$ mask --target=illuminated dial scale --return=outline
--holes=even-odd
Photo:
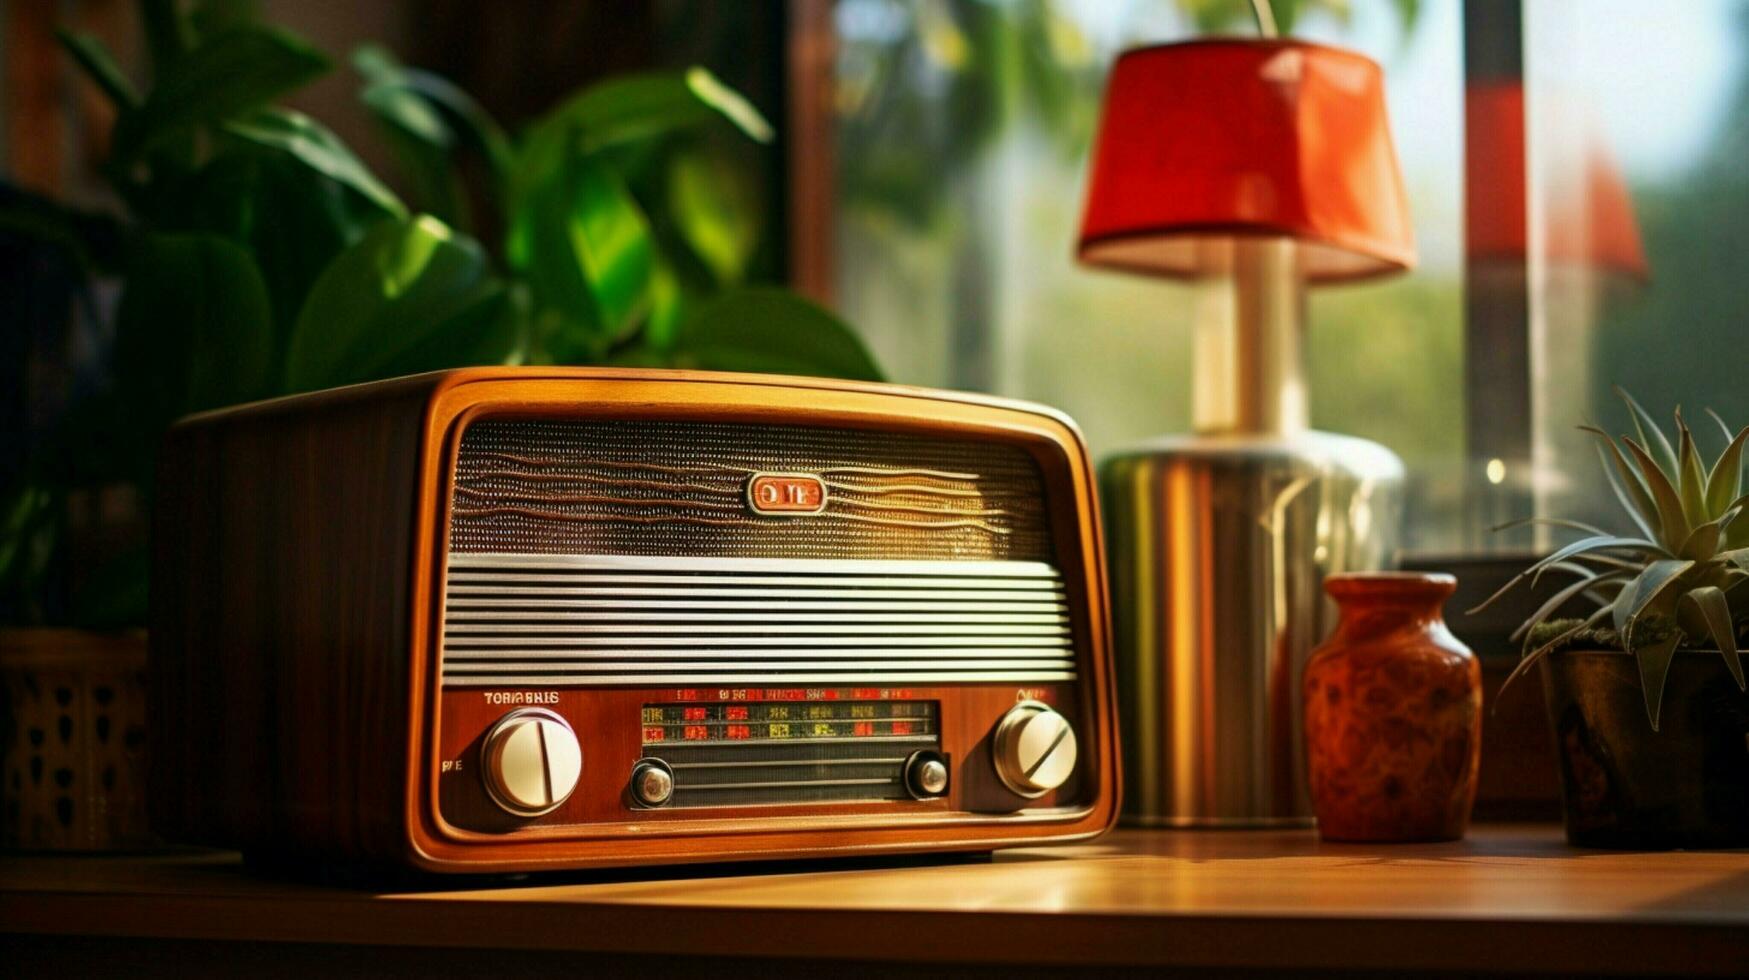
[[[940,734],[935,702],[895,700],[793,703],[779,700],[751,703],[653,704],[642,709],[642,740],[647,753],[662,745],[768,745],[801,742],[917,741]],[[490,797],[504,811],[518,817],[537,817],[558,808],[579,785],[585,762],[576,734],[560,715],[542,708],[521,708],[503,715],[482,739],[483,780]],[[1022,700],[1001,716],[992,727],[992,761],[999,781],[1023,799],[1037,798],[1063,785],[1074,772],[1079,751],[1070,721],[1045,703]],[[949,781],[949,766],[931,746],[905,758],[900,780],[910,795],[921,800],[945,794]],[[630,775],[627,796],[639,807],[667,805],[675,789],[673,769],[659,758],[640,759]]]

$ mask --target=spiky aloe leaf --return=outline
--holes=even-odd
[[[1715,555],[1715,560],[1728,561],[1740,569],[1749,572],[1749,548],[1740,548],[1721,552]]]
[[[1709,407],[1705,409],[1706,413],[1710,416],[1719,427],[1725,438],[1728,442],[1732,438],[1732,434],[1728,425],[1718,413]]]
[[[1513,642],[1517,642],[1571,600],[1600,586],[1616,582],[1625,582],[1629,577],[1629,573],[1623,570],[1592,574],[1572,582],[1555,593],[1508,637]]]
[[[1749,427],[1745,427],[1734,437],[1714,464],[1707,478],[1706,505],[1711,514],[1722,514],[1741,493],[1742,455],[1745,440],[1749,438]]]
[[[1533,517],[1509,521],[1495,526],[1490,530],[1496,533],[1524,526],[1549,526],[1581,531],[1591,535],[1609,535],[1602,529],[1583,522],[1564,519]]]
[[[1611,608],[1614,628],[1622,635],[1627,635],[1633,624],[1658,596],[1683,574],[1695,566],[1695,561],[1683,559],[1661,559],[1651,563],[1626,587]]]
[[[1741,690],[1749,690],[1739,656],[1729,603],[1723,590],[1714,586],[1700,586],[1685,593],[1680,601],[1692,605],[1704,619],[1708,632],[1724,659],[1727,667]]]
[[[1466,615],[1476,614],[1487,609],[1522,582],[1532,576],[1528,568],[1510,580],[1481,602],[1466,611]],[[1553,561],[1542,568],[1542,572],[1561,571],[1581,577],[1587,577],[1597,574],[1595,570],[1574,561]],[[1643,568],[1643,562],[1634,562],[1594,553],[1584,556],[1583,560],[1597,562],[1612,568],[1637,572]],[[1746,551],[1746,560],[1749,560],[1749,551]]]
[[[1568,544],[1535,563],[1524,573],[1530,577],[1533,586],[1539,581],[1543,572],[1553,565],[1571,558],[1583,557],[1593,552],[1602,552],[1610,550],[1628,550],[1661,558],[1673,557],[1670,552],[1651,541],[1640,539],[1620,537],[1605,534],[1584,538]]]
[[[1524,654],[1518,664],[1502,684],[1501,689],[1502,693],[1519,677],[1543,657],[1584,630],[1593,628],[1609,615],[1609,607],[1604,607],[1596,611],[1579,624],[1555,637],[1533,651]]]
[[[1691,525],[1698,525],[1708,520],[1709,516],[1706,510],[1707,480],[1692,433],[1678,411],[1677,418],[1679,438],[1679,462],[1676,478],[1678,494],[1683,506],[1685,516]]]
[[[1635,646],[1630,630],[1625,645],[1638,666],[1648,717],[1654,732],[1659,730],[1662,694],[1676,647],[1682,636],[1681,631],[1673,631],[1665,639],[1646,646]]]
[[[1670,472],[1675,472],[1677,468],[1677,458],[1675,452],[1667,438],[1651,415],[1645,411],[1625,389],[1617,385],[1614,390],[1625,402],[1630,410],[1641,444],[1659,453],[1663,468]],[[1647,439],[1649,430],[1651,439]]]
[[[1606,478],[1622,507],[1647,538],[1655,539],[1659,536],[1654,529],[1659,522],[1657,508],[1642,480],[1618,449],[1613,438],[1601,429],[1593,426],[1581,426],[1582,430],[1592,433],[1600,440],[1598,451],[1603,464]]]
[[[1727,519],[1721,519],[1707,522],[1694,528],[1689,537],[1677,553],[1679,557],[1701,562],[1710,561],[1718,552]]]
[[[1623,440],[1638,467],[1655,504],[1659,519],[1660,533],[1656,539],[1669,551],[1677,551],[1692,531],[1676,491],[1669,479],[1642,447],[1629,439]]]

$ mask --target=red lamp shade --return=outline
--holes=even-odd
[[[1109,79],[1078,248],[1082,262],[1159,275],[1188,276],[1210,271],[1225,250],[1203,247],[1212,239],[1234,236],[1288,236],[1300,242],[1300,270],[1309,281],[1353,279],[1403,270],[1414,264],[1415,252],[1407,202],[1387,123],[1381,70],[1373,61],[1353,52],[1295,41],[1211,40],[1135,49],[1120,56]]]

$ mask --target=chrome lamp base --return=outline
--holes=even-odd
[[[1183,436],[1162,439],[1106,460],[1101,474],[1109,548],[1125,771],[1124,820],[1135,825],[1185,827],[1276,827],[1313,823],[1305,781],[1300,682],[1305,657],[1335,624],[1334,608],[1321,589],[1327,574],[1384,568],[1396,555],[1401,523],[1403,465],[1389,449],[1362,439],[1304,430],[1287,433]]]

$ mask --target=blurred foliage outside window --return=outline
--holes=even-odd
[[[1098,455],[1189,425],[1190,328],[1195,286],[1085,270],[1073,262],[1088,151],[1109,65],[1122,48],[1216,33],[1256,36],[1250,5],[1242,0],[1122,0],[1093,4],[1051,0],[840,0],[837,6],[840,216],[839,301],[898,381],[978,388],[1061,406],[1078,420]],[[1404,164],[1422,262],[1412,274],[1368,284],[1319,288],[1310,297],[1309,365],[1314,425],[1377,440],[1403,455],[1413,475],[1409,544],[1424,549],[1452,547],[1459,535],[1462,452],[1462,75],[1458,0],[1276,3],[1278,25],[1295,36],[1358,48],[1385,66],[1393,132]]]
[[[1531,218],[1542,223],[1543,253],[1531,269],[1530,298],[1534,326],[1541,341],[1532,386],[1545,397],[1535,431],[1544,453],[1538,467],[1538,510],[1615,528],[1614,501],[1588,475],[1596,461],[1594,441],[1575,428],[1581,421],[1596,420],[1618,434],[1633,428],[1612,387],[1620,384],[1660,419],[1679,407],[1707,453],[1717,453],[1728,439],[1706,412],[1734,421],[1749,416],[1749,359],[1743,355],[1749,331],[1749,1],[1725,0],[1649,5],[1630,0],[1589,0],[1584,6],[1534,0],[1526,5],[1525,40]],[[1606,251],[1607,219],[1570,205],[1587,199],[1600,167],[1626,184],[1647,268],[1644,282],[1600,260],[1578,264],[1554,247],[1557,239],[1585,241],[1593,252]]]

